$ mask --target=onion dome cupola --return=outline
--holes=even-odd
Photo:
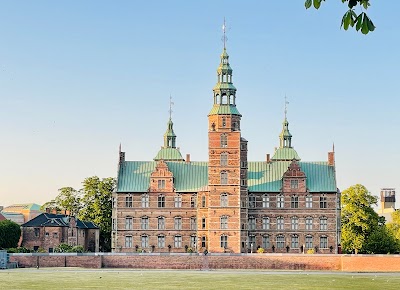
[[[223,51],[220,57],[220,62],[219,66],[217,70],[217,84],[214,86],[213,91],[214,100],[213,107],[208,115],[222,115],[226,114],[231,115],[237,115],[241,116],[239,112],[236,107],[236,89],[234,85],[233,86],[232,73],[233,71],[229,63],[229,56],[226,49],[226,40],[225,23],[223,29],[224,34],[223,38],[224,42],[224,46]]]
[[[287,110],[286,106],[288,102],[285,99],[285,115],[284,120],[282,124],[283,125],[282,130],[279,136],[280,140],[280,144],[279,148],[276,149],[274,154],[272,158],[272,161],[290,161],[295,160],[300,161],[300,158],[296,151],[292,146],[292,135],[289,130],[289,123],[287,119]]]
[[[176,135],[174,132],[173,128],[173,124],[171,116],[172,111],[170,106],[170,117],[167,124],[167,129],[164,135],[164,146],[160,149],[158,153],[154,159],[154,161],[164,160],[167,161],[184,161],[184,160],[179,150],[180,149],[176,147]],[[170,105],[171,107],[172,103],[171,101]]]

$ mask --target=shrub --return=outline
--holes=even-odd
[[[257,253],[260,253],[261,254],[265,252],[264,248],[261,248],[261,247],[257,249]]]
[[[84,252],[84,250],[83,246],[79,245],[80,246],[74,246],[71,250],[71,252],[82,253]]]

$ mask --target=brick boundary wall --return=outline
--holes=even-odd
[[[325,255],[321,254],[315,255],[293,254],[210,254],[206,256],[197,254],[183,254],[173,253],[169,254],[151,253],[53,253],[30,253],[24,254],[10,254],[10,262],[18,262],[20,267],[72,267],[95,268],[121,268],[144,269],[187,269],[197,270],[220,269],[262,269],[269,270],[273,269],[278,270],[320,270],[354,272],[400,272],[400,255]]]

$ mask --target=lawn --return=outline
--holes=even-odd
[[[365,274],[332,272],[308,272],[230,271],[215,270],[207,271],[174,271],[107,269],[97,269],[93,270],[76,268],[44,268],[40,269],[26,269],[0,270],[0,289],[179,289],[274,289],[369,289],[399,289],[400,281],[400,273],[369,273]]]

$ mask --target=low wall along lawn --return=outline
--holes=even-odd
[[[121,268],[144,269],[201,269],[205,270],[212,269],[264,269],[268,270],[272,269],[283,270],[321,270],[355,272],[400,272],[400,255],[328,255],[316,254],[312,255],[302,254],[209,254],[206,256],[202,254],[179,254],[173,253],[169,254],[151,253],[35,253],[14,253],[10,255],[10,262],[18,262],[19,267],[73,267],[96,268]]]

